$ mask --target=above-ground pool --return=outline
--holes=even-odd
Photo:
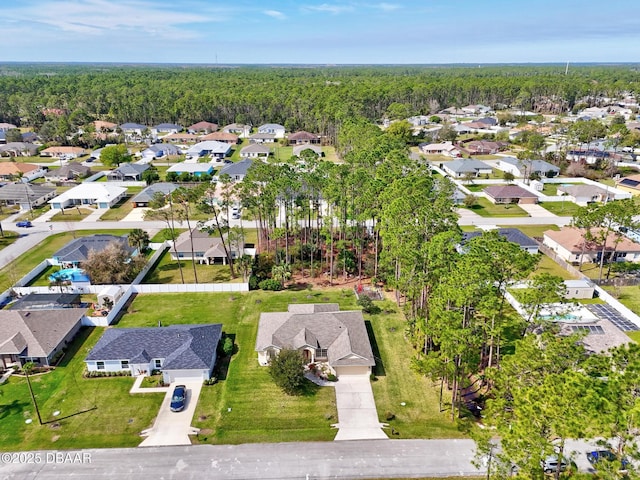
[[[68,268],[66,269],[62,269],[56,272],[49,276],[49,280],[53,282],[58,280],[76,282],[85,282],[87,283],[91,281],[85,271],[79,268]]]

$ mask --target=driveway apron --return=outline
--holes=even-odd
[[[382,431],[383,424],[379,422],[369,377],[364,375],[341,375],[335,384],[338,419],[339,423],[334,425],[339,429],[334,440],[388,439],[387,435]]]

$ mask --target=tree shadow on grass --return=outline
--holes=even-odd
[[[15,399],[8,403],[0,403],[0,420],[10,416],[19,414],[32,404],[29,402],[17,399]]]
[[[375,366],[373,372],[375,376],[386,376],[386,371],[380,353],[376,338],[370,321],[366,319],[365,325],[371,346],[375,361]]]
[[[297,282],[292,284],[287,287],[287,290],[292,291],[301,291],[308,290],[310,284],[309,284],[305,282]]]
[[[301,389],[300,390],[300,396],[308,397],[312,397],[316,395],[321,387],[307,379],[305,379],[305,381]]]

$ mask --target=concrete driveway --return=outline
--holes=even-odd
[[[530,216],[535,218],[548,217],[558,217],[554,214],[545,209],[541,206],[537,204],[519,204],[517,205],[527,212]],[[523,223],[527,223],[525,220]]]
[[[387,435],[382,430],[383,424],[379,422],[369,376],[361,375],[342,375],[335,384],[336,398],[339,424],[334,424],[339,430],[334,440],[388,439]]]
[[[191,422],[193,418],[202,386],[202,380],[183,380],[171,384],[169,389],[165,396],[155,421],[153,427],[141,433],[147,437],[138,447],[159,446],[192,445],[188,434],[195,434],[199,429],[191,427]],[[185,409],[181,412],[170,412],[170,405],[174,387],[179,384],[184,384],[187,388],[187,399]]]

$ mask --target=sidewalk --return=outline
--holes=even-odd
[[[82,220],[82,222],[92,222],[99,221],[100,217],[108,210],[100,209],[96,209],[96,210],[92,212],[92,213]]]

